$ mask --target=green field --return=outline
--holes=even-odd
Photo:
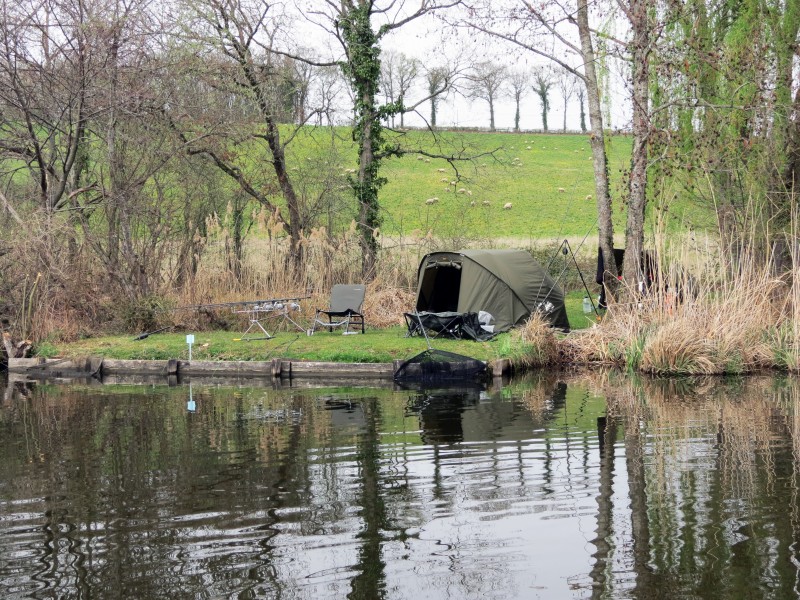
[[[386,136],[406,153],[402,157],[384,159],[379,173],[387,182],[379,194],[383,220],[383,235],[388,238],[433,236],[446,244],[516,246],[527,245],[532,242],[595,237],[597,213],[589,136],[576,134],[504,133],[441,131],[435,133],[414,130]],[[305,183],[318,177],[326,169],[339,169],[341,190],[347,189],[346,177],[352,176],[358,166],[357,152],[347,129],[337,129],[332,146],[329,130],[306,128],[293,140],[288,155],[295,181]],[[714,225],[712,207],[699,205],[686,195],[685,185],[703,186],[703,182],[681,182],[673,179],[660,189],[658,203],[669,210],[657,214],[666,217],[667,231],[683,231],[689,226],[699,230]],[[630,166],[631,138],[624,135],[607,135],[607,143],[614,226],[617,240],[623,238],[625,225],[626,173]],[[650,190],[649,214],[654,215],[655,191]],[[251,169],[264,163],[251,154]],[[435,155],[460,158],[450,162]],[[274,197],[275,204],[282,205],[281,197]],[[341,214],[348,223],[351,217]],[[434,204],[425,201],[438,198]]]
[[[409,134],[429,152],[446,154],[464,147],[464,156],[492,153],[471,161],[456,162],[454,166],[443,159],[425,157],[415,153],[384,162],[383,174],[389,181],[381,191],[381,200],[386,213],[384,228],[387,234],[419,232],[424,235],[430,230],[438,237],[449,239],[470,235],[476,239],[512,238],[516,240],[576,238],[596,231],[596,204],[589,138],[585,135],[486,133],[450,133],[442,134],[441,144],[431,147],[430,137],[420,133]],[[613,185],[619,186],[621,179],[620,171],[630,162],[630,140],[625,137],[612,137],[610,145],[610,169]],[[614,226],[621,229],[624,225],[620,211]],[[426,204],[429,198],[439,198],[435,204]],[[509,209],[503,208],[506,203],[514,205]]]

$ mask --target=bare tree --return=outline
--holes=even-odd
[[[321,107],[317,114],[317,125],[324,125],[333,126],[336,122],[335,115],[337,111],[336,100],[339,97],[349,89],[343,77],[339,68],[334,66],[317,67],[318,74],[314,88],[314,95],[316,99],[316,105]]]
[[[4,5],[0,62],[0,129],[0,165],[13,167],[0,176],[20,191],[19,165],[25,165],[29,181],[35,185],[36,194],[21,193],[22,198],[37,198],[36,206],[46,214],[43,240],[49,240],[39,255],[43,274],[53,276],[58,245],[63,244],[68,253],[77,252],[78,244],[73,233],[82,227],[81,245],[94,251],[104,269],[102,277],[106,287],[123,290],[126,298],[135,300],[151,293],[160,277],[161,251],[174,222],[168,203],[153,203],[154,184],[175,153],[157,115],[167,99],[157,81],[160,68],[152,46],[159,32],[145,2],[105,0],[83,4],[57,2]],[[65,238],[57,238],[55,231],[64,232]]]
[[[289,64],[291,71],[290,83],[292,87],[290,98],[291,98],[294,110],[293,123],[304,123],[308,122],[307,113],[310,93],[313,81],[317,73],[314,66],[302,61],[295,60],[291,60]]]
[[[437,111],[439,103],[446,93],[452,84],[453,70],[446,66],[434,66],[426,71],[425,76],[428,96],[430,103],[430,120],[429,124],[431,128],[437,128]]]
[[[384,54],[381,63],[381,86],[386,97],[388,104],[392,105],[397,104],[400,121],[400,128],[404,127],[404,121],[405,111],[404,102],[407,95],[419,74],[420,66],[419,61],[400,52],[390,50]],[[391,115],[391,123],[394,127],[397,112]]]
[[[577,96],[579,105],[579,110],[580,128],[581,132],[585,133],[587,129],[586,124],[586,116],[585,109],[584,105],[586,97],[586,92],[585,87],[581,81],[578,81],[576,91]]]
[[[514,131],[519,133],[520,129],[520,107],[522,98],[525,96],[529,88],[530,76],[526,71],[519,69],[514,69],[509,73],[508,81],[511,88],[511,94],[514,100],[515,104]]]
[[[550,108],[550,91],[553,85],[553,77],[552,70],[546,67],[539,67],[534,70],[534,77],[533,90],[539,98],[541,109],[541,116],[543,131],[548,132],[548,116]]]
[[[541,4],[525,0],[475,0],[471,5],[468,17],[455,23],[484,33],[569,70],[582,80],[587,92],[591,130],[591,138],[598,220],[599,244],[607,267],[605,280],[611,293],[616,289],[616,269],[613,256],[613,229],[607,155],[605,147],[603,118],[594,44],[590,25],[588,0],[576,0],[562,4],[557,3]],[[552,49],[551,39],[559,43],[558,53]]]
[[[468,83],[468,94],[471,98],[485,101],[488,105],[490,117],[489,131],[495,131],[495,103],[504,95],[507,76],[505,67],[489,61],[477,63],[471,73],[466,76]]]
[[[95,76],[101,68],[101,63],[93,53],[85,13],[70,6],[53,3],[44,7],[38,2],[3,3],[2,34],[0,64],[0,129],[0,153],[5,177],[13,177],[13,172],[23,167],[36,186],[37,205],[51,214],[67,205],[71,186],[79,180],[75,173],[80,170],[80,158],[89,118],[87,100],[92,94]]]
[[[648,145],[650,130],[649,86],[650,82],[650,57],[653,50],[653,40],[651,36],[653,14],[655,6],[654,0],[621,0],[619,4],[631,25],[631,36],[627,45],[632,63],[632,102],[633,108],[631,170],[629,181],[628,204],[626,227],[626,252],[623,267],[623,275],[626,281],[632,284],[643,281],[643,273],[642,256],[644,241],[644,223],[647,198],[647,179]]]
[[[289,237],[295,264],[299,264],[301,257],[300,237],[302,229],[301,204],[288,165],[286,150],[297,130],[282,132],[279,126],[286,114],[287,100],[283,83],[287,57],[279,56],[272,52],[275,39],[284,24],[284,17],[275,6],[242,0],[199,0],[186,5],[191,17],[186,37],[205,49],[214,59],[205,58],[197,68],[207,72],[210,67],[209,79],[219,85],[229,77],[226,84],[232,92],[243,95],[254,107],[261,121],[260,126],[248,132],[226,131],[222,123],[214,123],[202,134],[197,134],[199,123],[191,120],[184,111],[182,118],[175,115],[175,122],[191,154],[205,156],[250,196],[272,212]],[[263,179],[261,171],[246,168],[252,163],[252,157],[238,154],[227,139],[232,135],[247,137],[265,144],[276,183]],[[276,185],[283,198],[286,209],[275,203],[271,193]]]
[[[562,131],[566,133],[567,129],[567,117],[568,103],[574,94],[577,86],[577,82],[575,76],[567,70],[561,69],[556,79],[556,86],[558,89],[563,102],[563,120]]]

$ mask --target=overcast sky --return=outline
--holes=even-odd
[[[442,63],[447,59],[468,64],[490,59],[509,68],[530,71],[547,63],[542,59],[518,50],[503,42],[485,37],[464,36],[449,31],[444,36],[442,24],[431,18],[414,21],[395,31],[384,39],[383,50],[393,49],[417,58],[427,67]],[[476,127],[489,128],[489,108],[485,101],[468,99],[459,94],[450,94],[439,106],[437,114],[437,125],[444,126]],[[630,118],[629,111],[625,110],[626,99],[624,77],[623,73],[611,73],[615,84],[610,87],[617,92],[612,94],[611,128],[627,128]],[[520,129],[542,129],[541,105],[538,97],[530,87],[521,102]],[[498,129],[513,129],[515,106],[512,98],[503,98],[495,105],[495,124]],[[550,98],[551,109],[548,114],[548,125],[550,130],[560,130],[563,125],[564,106],[562,97],[554,85]],[[580,122],[577,94],[569,100],[567,107],[567,130],[579,130]],[[420,106],[421,117],[411,115],[406,117],[406,125],[423,126],[430,115],[430,104]],[[425,97],[424,83],[421,79],[416,97]]]

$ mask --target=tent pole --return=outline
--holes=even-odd
[[[592,307],[592,309],[596,316],[600,316],[593,300],[592,294],[589,290],[576,259],[574,252],[572,250],[568,240],[565,239],[562,245],[566,245],[572,258],[572,260],[575,265],[583,286],[586,291]]]

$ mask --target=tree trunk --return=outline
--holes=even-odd
[[[378,211],[376,183],[374,179],[374,151],[371,134],[372,124],[368,118],[365,124],[361,141],[358,189],[360,193],[359,202],[359,221],[358,225],[361,233],[360,239],[362,254],[362,276],[367,282],[374,277],[377,258],[377,243],[375,235]]]
[[[284,148],[280,141],[278,128],[273,119],[265,117],[267,124],[267,139],[273,158],[273,167],[286,204],[289,215],[289,231],[292,259],[296,267],[302,263],[302,251],[300,243],[300,221],[299,202],[287,169]]]
[[[773,178],[773,195],[775,199],[770,205],[778,217],[784,222],[790,219],[790,212],[795,205],[800,152],[800,88],[792,101],[792,90],[794,82],[793,72],[796,61],[800,54],[800,46],[796,41],[800,32],[800,9],[797,2],[787,3],[783,17],[773,27],[776,40],[776,69],[774,118],[776,131],[773,135],[777,138],[776,153],[785,152],[784,164],[779,167],[779,177]]]
[[[302,261],[300,239],[300,219],[299,202],[292,182],[288,172],[284,147],[280,139],[280,134],[271,102],[265,92],[263,83],[258,73],[258,68],[253,61],[253,56],[249,46],[244,44],[229,32],[222,34],[222,44],[229,44],[234,51],[238,62],[249,88],[255,96],[260,114],[266,126],[265,136],[273,160],[271,162],[289,214],[288,224],[284,220],[290,239],[291,250],[290,252],[294,266],[299,268]]]
[[[597,507],[597,523],[596,536],[592,543],[596,548],[596,552],[592,555],[594,562],[590,575],[593,583],[593,590],[597,595],[608,594],[611,588],[608,575],[611,568],[614,548],[611,542],[614,531],[614,487],[615,445],[617,434],[617,428],[616,419],[607,412],[607,417],[598,417],[599,471],[598,493],[596,497]]]
[[[586,123],[586,115],[584,107],[584,98],[583,94],[579,94],[580,121],[580,129],[584,134],[587,130]]]
[[[623,267],[624,281],[635,290],[645,285],[642,258],[644,235],[644,222],[647,197],[647,171],[649,124],[649,37],[648,0],[633,0],[630,4],[630,12],[633,37],[631,49],[633,68],[632,73],[633,139],[626,234],[626,249]]]
[[[542,113],[543,131],[548,133],[548,113],[549,103],[547,99],[546,95],[542,97]]]
[[[800,90],[799,88],[794,98],[793,113],[793,118],[789,124],[789,130],[787,144],[787,163],[784,175],[784,184],[790,200],[789,205],[793,207],[798,190],[800,190]]]
[[[589,25],[587,0],[579,0],[576,16],[578,27],[584,64],[584,81],[586,86],[591,132],[591,144],[595,184],[595,190],[598,219],[599,246],[602,253],[605,267],[604,282],[607,293],[612,297],[616,294],[617,284],[617,271],[613,251],[613,228],[607,157],[604,142],[604,133],[601,102],[595,63],[595,58]]]
[[[376,99],[380,75],[379,40],[371,26],[372,3],[365,2],[345,9],[339,23],[348,53],[348,62],[344,69],[354,92],[354,105],[355,121],[353,135],[358,147],[359,157],[358,177],[351,184],[359,209],[358,231],[362,255],[362,276],[365,282],[375,278],[379,244],[377,238],[380,221],[378,193],[384,182],[378,175],[381,159],[386,155],[380,155],[384,139]],[[432,110],[436,106],[432,100]]]
[[[633,562],[632,568],[636,576],[636,591],[651,591],[654,587],[653,575],[650,566],[650,560],[651,550],[645,463],[645,436],[641,430],[638,420],[631,416],[628,421],[629,426],[625,428],[625,452],[628,477],[627,481],[631,520],[631,546]]]

